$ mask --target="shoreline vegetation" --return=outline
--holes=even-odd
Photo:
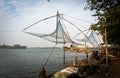
[[[22,46],[18,44],[12,45],[8,45],[2,44],[4,45],[0,45],[0,49],[27,49],[27,46]]]
[[[54,47],[31,47],[23,46],[18,44],[10,45],[2,44],[4,45],[0,45],[0,49],[52,49]],[[62,49],[59,47],[55,47],[55,49]]]

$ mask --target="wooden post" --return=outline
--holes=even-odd
[[[64,68],[66,63],[65,59],[65,55],[66,47],[63,47],[63,60]]]
[[[66,64],[65,59],[65,51],[63,51],[63,60],[64,66]]]
[[[105,29],[105,44],[106,56],[106,65],[108,65],[108,52],[107,41],[107,37],[106,26]]]
[[[39,78],[46,78],[46,72],[43,66],[41,69],[40,67],[40,71]]]
[[[56,44],[57,44],[58,32],[58,23],[59,19],[58,21],[59,12],[57,10],[57,14],[56,17],[57,15],[56,20]]]
[[[85,42],[85,52],[87,60],[87,65],[88,63],[88,54],[87,49],[86,40]]]
[[[77,61],[78,49],[78,45],[76,45],[75,48],[76,50],[75,55],[75,59],[73,65],[76,66],[77,65]]]

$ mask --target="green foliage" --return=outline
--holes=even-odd
[[[120,25],[119,27],[120,23],[120,0],[87,0],[88,4],[86,8],[91,9],[89,10],[94,10],[97,12],[92,16],[97,16],[98,18],[98,22],[95,24],[91,25],[91,29],[100,31],[100,32],[104,37],[104,30],[105,26],[107,28],[108,42],[110,44],[116,44],[120,45],[120,39],[119,41],[120,37]]]

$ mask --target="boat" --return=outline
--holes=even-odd
[[[101,55],[105,52],[100,50],[104,50],[105,49],[101,48],[101,43],[104,41],[99,41],[101,40],[94,35],[96,35],[95,31],[89,29],[87,30],[91,32],[87,36],[88,32],[84,32],[84,30],[81,30],[76,24],[69,20],[63,17],[64,14],[60,14],[57,10],[57,14],[43,19],[38,21],[27,27],[22,30],[25,33],[39,37],[49,41],[55,43],[55,46],[58,44],[63,44],[63,62],[64,66],[66,64],[65,53],[70,52],[74,52],[75,54],[75,59],[73,61],[73,65],[71,65],[68,67],[66,67],[62,70],[60,70],[56,72],[55,73],[48,76],[46,76],[45,71],[45,67],[52,53],[52,51],[51,51],[47,60],[43,67],[41,67],[40,72],[40,76],[38,77],[43,78],[47,78],[45,77],[50,78],[76,78],[84,76],[84,72],[87,68],[88,67],[95,64],[95,65],[100,63],[103,59],[103,58],[96,57],[97,55],[98,57],[98,52],[102,54]],[[44,21],[49,19],[53,18],[56,17],[56,28],[53,32],[49,34],[45,34],[29,32],[27,30],[37,24]],[[80,32],[73,36],[75,36],[76,37],[82,34],[83,38],[81,39],[77,39],[81,37],[75,38],[75,39],[71,37],[71,35],[68,30],[67,30],[63,21],[63,20],[69,24],[70,24],[74,27],[75,27],[77,31],[79,31]],[[83,53],[83,51],[86,55],[86,59],[84,59],[80,61],[77,59],[78,55],[78,53]],[[93,57],[95,57],[96,58],[91,58],[91,62],[88,61],[90,61],[88,57],[89,52],[90,53],[93,53],[93,56],[91,55]],[[51,50],[53,50],[56,47],[52,47],[54,48]],[[102,57],[104,57],[103,55]],[[106,49],[107,51],[107,48]],[[106,57],[107,59],[107,56]]]

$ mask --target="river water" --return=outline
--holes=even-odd
[[[0,78],[39,78],[39,71],[40,67],[42,67],[45,63],[52,49],[44,48],[40,48],[42,49],[0,49]],[[52,53],[51,57],[50,57],[48,62],[45,68],[46,69],[46,73],[49,74],[50,74],[64,68],[63,61],[63,54],[62,49],[55,49]],[[71,52],[72,53],[68,52],[66,54],[66,66],[70,65],[71,63],[72,65],[72,60],[74,60],[74,56],[75,54]],[[79,59],[85,58],[85,54],[84,53],[80,53],[78,56],[78,60]]]

